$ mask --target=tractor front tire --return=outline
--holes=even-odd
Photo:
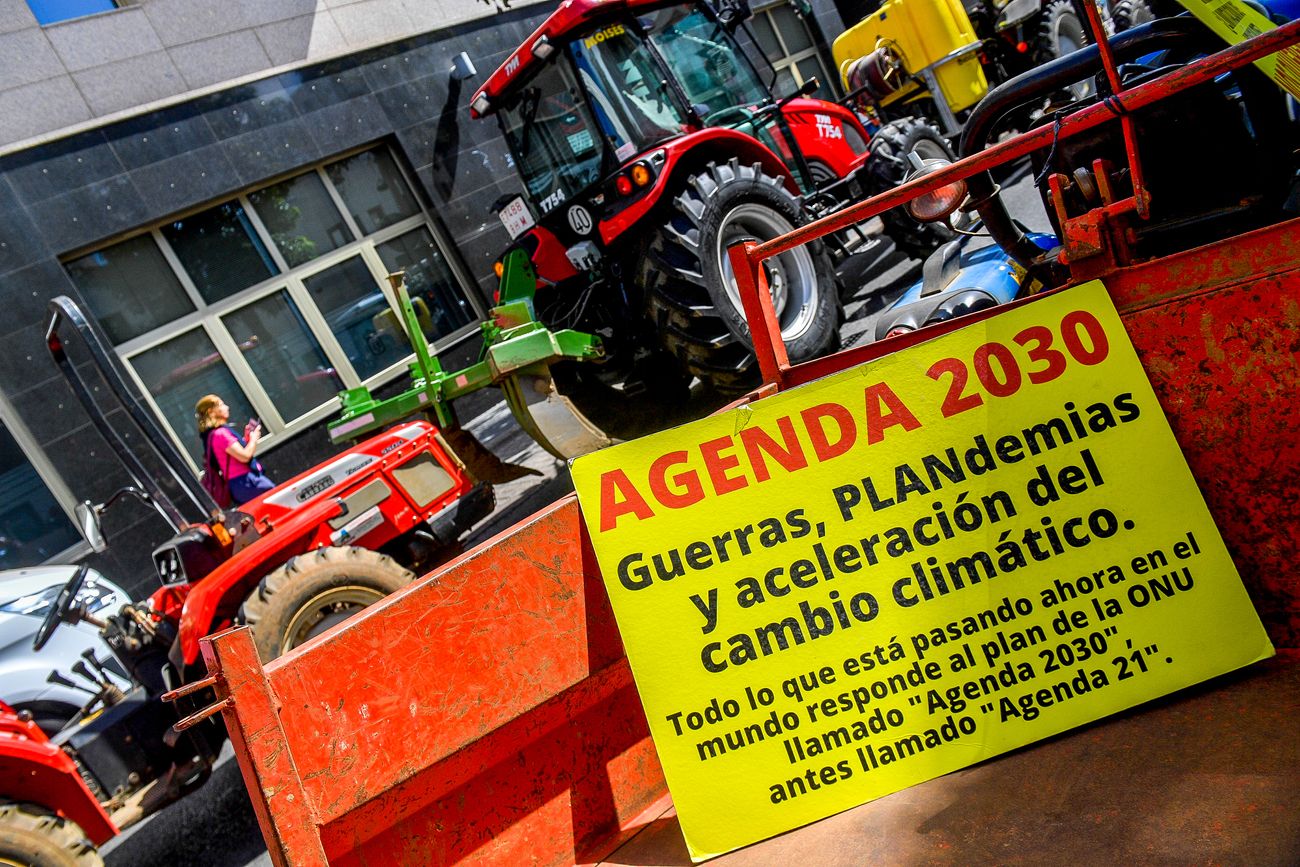
[[[76,824],[34,805],[6,804],[0,807],[0,864],[15,864],[24,867],[103,867],[103,862],[95,848]]]
[[[241,607],[240,620],[253,629],[254,642],[261,660],[266,663],[413,581],[415,576],[388,556],[361,547],[324,547],[295,557],[263,578]]]
[[[756,363],[745,315],[727,253],[728,246],[743,240],[766,241],[787,233],[806,221],[800,201],[786,188],[783,179],[766,174],[758,164],[742,165],[735,157],[727,163],[712,163],[691,178],[672,199],[663,223],[651,239],[639,265],[639,284],[644,287],[647,310],[665,349],[689,372],[723,393],[744,392],[758,383]],[[815,241],[764,262],[777,320],[791,361],[802,361],[821,355],[835,345],[841,313],[833,269],[823,246]]]
[[[885,124],[871,138],[871,154],[866,164],[870,196],[883,193],[901,184],[913,170],[908,154],[915,152],[921,160],[940,159],[955,161],[956,157],[938,129],[926,121],[918,118],[906,118]],[[935,249],[954,238],[954,233],[941,223],[921,223],[912,218],[902,205],[881,213],[886,235],[892,239],[900,252],[911,258],[924,260]]]

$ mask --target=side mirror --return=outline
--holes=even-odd
[[[477,75],[477,71],[473,62],[467,53],[463,51],[454,57],[450,71],[451,78],[455,81],[464,81]]]
[[[76,506],[74,510],[81,533],[95,553],[103,553],[107,547],[100,522],[100,512],[102,507],[95,506],[89,501],[83,501]]]

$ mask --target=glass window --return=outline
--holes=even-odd
[[[286,419],[297,417],[332,399],[343,389],[343,385],[297,308],[284,292],[277,292],[224,317],[223,321],[261,384]]]
[[[158,346],[140,353],[130,358],[135,370],[185,448],[197,463],[203,459],[202,442],[198,437],[194,408],[200,397],[212,393],[221,396],[230,408],[231,425],[242,431],[244,422],[255,415],[250,402],[239,387],[224,360],[204,331],[196,328]]]
[[[304,279],[304,283],[360,378],[365,379],[406,357],[410,352],[410,346],[397,330],[393,317],[386,315],[390,309],[386,298],[363,260],[358,255]]]
[[[381,147],[322,166],[306,167],[295,176],[162,225],[64,264],[69,276],[87,299],[87,306],[156,402],[177,442],[199,458],[191,407],[205,393],[219,393],[232,407],[237,427],[258,408],[271,447],[279,436],[301,430],[327,412],[338,393],[386,371],[391,379],[411,350],[370,266],[404,270],[427,336],[433,342],[472,325],[478,315],[394,156]]]
[[[422,227],[376,246],[377,252],[389,272],[405,270],[405,282],[426,336],[431,341],[450,334],[475,320],[474,314],[428,230]]]
[[[289,267],[296,267],[354,240],[345,222],[319,177],[312,172],[253,193],[248,197]]]
[[[28,5],[39,24],[44,26],[62,21],[116,9],[118,4],[112,0],[27,0]]]
[[[775,28],[780,32],[788,55],[793,55],[813,48],[811,37],[804,23],[789,5],[779,5],[770,10]]]
[[[205,301],[214,303],[277,274],[277,269],[269,252],[254,230],[242,206],[232,201],[164,226],[162,232]]]
[[[329,165],[326,170],[363,234],[372,234],[403,219],[420,213],[418,204],[392,158],[386,150],[371,150]]]
[[[530,195],[542,213],[546,213],[581,190],[599,180],[603,158],[602,135],[621,155],[635,153],[636,134],[626,112],[619,109],[597,85],[589,64],[579,52],[576,57],[579,69],[592,94],[599,127],[580,92],[572,70],[562,62],[548,63],[501,113],[503,130],[512,154]]]
[[[749,23],[751,31],[760,49],[769,61],[774,62],[786,55],[782,47],[769,17],[764,14],[758,14],[753,17]]]
[[[731,108],[751,106],[765,102],[769,95],[750,62],[732,36],[717,22],[710,19],[701,11],[688,6],[684,6],[658,14],[653,20],[654,26],[648,30],[650,38],[679,78],[690,102],[707,117]]]
[[[151,236],[143,235],[67,263],[67,271],[108,336],[116,344],[121,344],[193,311],[195,307]]]
[[[0,420],[0,568],[15,568],[34,565],[47,561],[81,541],[77,530],[22,451],[8,427]]]

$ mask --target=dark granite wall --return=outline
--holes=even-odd
[[[492,292],[491,262],[509,240],[488,208],[500,195],[519,191],[495,122],[470,120],[466,106],[473,91],[538,24],[547,10],[530,7],[267,78],[0,158],[0,388],[76,498],[101,502],[128,479],[57,372],[43,345],[44,306],[56,294],[78,295],[59,263],[67,256],[188,209],[219,200],[273,178],[368,143],[388,141],[414,174],[431,215],[444,226],[468,273],[477,276],[485,299]],[[170,533],[160,519],[138,503],[125,502],[105,516],[111,550],[89,560],[138,595],[154,588],[149,551]],[[272,477],[287,478],[334,452],[320,426],[278,445],[263,457]],[[468,51],[480,75],[459,87],[448,78],[452,57]],[[829,0],[812,4],[828,44],[838,32],[838,15]],[[468,364],[479,351],[476,339],[448,354],[447,364]],[[465,419],[479,410],[461,407]]]

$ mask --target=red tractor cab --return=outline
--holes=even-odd
[[[892,187],[910,171],[902,147],[928,159],[949,154],[938,133],[909,120],[873,137],[855,114],[842,106],[810,97],[816,81],[779,100],[735,36],[749,11],[742,3],[716,9],[707,3],[657,0],[567,0],[487,80],[470,103],[474,117],[496,115],[524,186],[523,195],[498,205],[501,221],[537,271],[536,313],[547,328],[574,328],[601,336],[607,355],[602,365],[555,365],[555,384],[603,429],[619,436],[619,393],[663,398],[695,376],[725,392],[743,391],[757,380],[747,329],[725,248],[739,240],[769,240],[837,206],[854,194]],[[815,245],[769,263],[767,286],[792,358],[805,359],[824,353],[836,343],[841,309],[832,256],[843,259],[855,250],[844,241]],[[941,239],[937,230],[899,216],[886,227],[908,252],[925,252]]]

